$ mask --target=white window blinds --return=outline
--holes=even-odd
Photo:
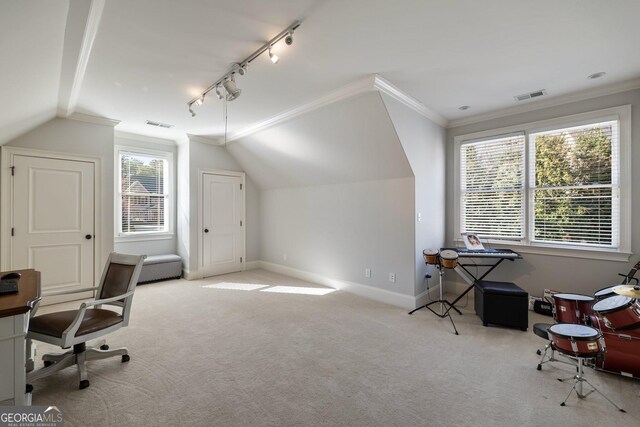
[[[502,239],[522,239],[524,235],[525,214],[524,195],[525,165],[525,137],[523,132],[515,135],[501,136],[486,140],[465,142],[461,146],[460,164],[461,170],[461,189],[460,193],[461,219],[461,232],[474,232],[483,237]]]
[[[619,199],[618,142],[619,134],[617,121],[607,121],[586,125],[530,134],[530,151],[529,160],[530,180],[532,191],[530,195],[531,240],[535,242],[566,243],[576,245],[585,245],[605,247],[617,247],[619,232]]]

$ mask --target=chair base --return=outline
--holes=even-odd
[[[27,376],[27,382],[31,382],[48,376],[70,366],[76,365],[79,373],[79,388],[82,389],[89,387],[88,375],[86,366],[86,362],[94,360],[99,360],[121,355],[122,363],[130,361],[127,348],[121,348],[110,350],[103,350],[97,347],[87,347],[85,343],[75,344],[72,350],[62,353],[50,353],[43,355],[42,359],[44,363],[44,367],[35,371],[30,372]],[[100,347],[108,348],[103,340]]]

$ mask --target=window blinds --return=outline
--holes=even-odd
[[[461,232],[474,232],[483,237],[503,239],[524,239],[525,210],[524,205],[525,155],[525,137],[523,132],[518,134],[498,137],[487,140],[466,142],[461,145],[461,176]]]
[[[529,212],[531,219],[531,240],[535,242],[568,243],[582,245],[594,245],[608,247],[617,247],[619,208],[618,197],[619,193],[618,170],[618,142],[619,134],[617,121],[608,121],[599,123],[530,134],[529,172],[532,191],[530,197]]]

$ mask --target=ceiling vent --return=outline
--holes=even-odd
[[[542,89],[540,90],[520,95],[513,97],[518,101],[522,101],[542,96],[547,94],[546,90]]]
[[[174,127],[174,125],[158,122],[147,120],[146,123],[148,125],[157,127],[164,128],[168,129]]]

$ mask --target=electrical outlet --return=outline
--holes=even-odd
[[[287,253],[283,253],[283,261],[287,261]]]
[[[418,212],[417,215],[417,221],[420,222],[422,221],[422,216],[420,212]]]
[[[389,281],[393,283],[397,282],[396,281],[396,277],[395,273],[389,273]]]
[[[369,268],[365,268],[365,277],[367,278],[371,278],[371,269]]]

